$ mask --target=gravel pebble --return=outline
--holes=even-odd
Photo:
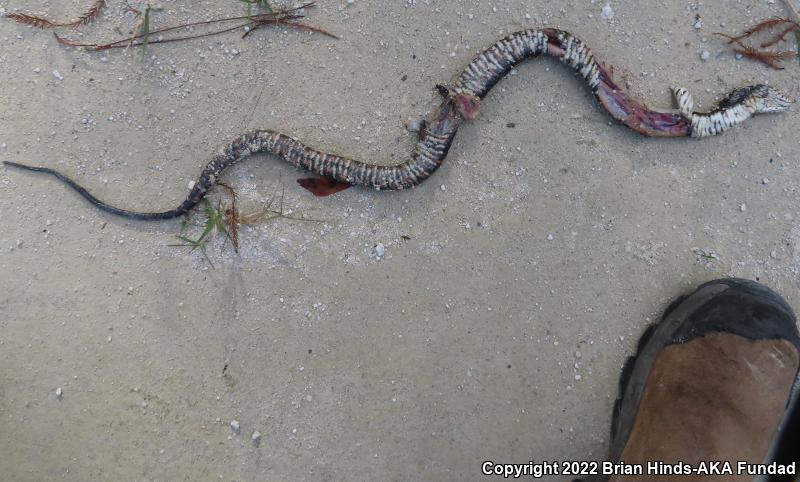
[[[424,125],[424,119],[420,118],[408,118],[404,123],[405,127],[407,131],[415,133],[419,132],[423,129]]]
[[[606,20],[610,20],[614,18],[615,14],[615,13],[613,9],[610,4],[605,4],[602,9],[600,15],[601,19]]]

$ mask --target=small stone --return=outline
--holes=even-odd
[[[382,258],[385,254],[385,247],[382,243],[378,243],[375,247],[375,253],[378,258]]]
[[[574,378],[576,381],[580,381],[582,378],[583,377],[579,374],[575,374]]]
[[[259,447],[262,439],[262,434],[255,430],[251,436],[251,440],[253,444],[255,447]]]
[[[742,203],[740,206],[740,210],[741,212],[745,212],[747,208],[747,207],[745,203]]]
[[[709,60],[710,56],[711,55],[709,51],[705,50],[703,50],[700,55],[701,60],[705,61]]]
[[[442,191],[446,191],[446,187],[443,183],[440,187],[440,188]]]
[[[419,118],[408,118],[404,123],[405,127],[407,131],[416,133],[422,130],[425,123],[423,119]]]
[[[548,234],[547,236],[547,240],[552,241],[554,238],[553,234]]]
[[[702,18],[700,18],[698,17],[695,22],[694,24],[694,28],[700,30],[698,29],[702,29],[704,25]]]
[[[61,387],[58,387],[55,392],[55,394],[58,400],[61,400],[63,397],[63,391]]]
[[[239,434],[240,432],[240,422],[236,420],[232,420],[230,423],[230,426],[234,433]]]
[[[60,74],[58,70],[53,70],[52,73],[55,79],[60,81],[64,80],[64,77]]]
[[[610,20],[614,18],[615,14],[614,10],[613,9],[610,4],[606,3],[603,7],[600,15],[601,19],[606,20]]]
[[[770,183],[770,180],[766,177],[762,179],[762,184],[764,184],[765,185]]]

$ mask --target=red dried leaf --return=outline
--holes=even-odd
[[[313,178],[303,178],[297,180],[298,184],[316,196],[328,196],[351,187],[350,183],[319,177]]]

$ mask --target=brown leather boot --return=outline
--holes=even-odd
[[[690,295],[677,300],[668,308],[661,322],[650,327],[640,341],[637,355],[626,362],[620,382],[620,397],[615,405],[610,457],[605,469],[618,472],[601,478],[616,481],[751,481],[756,468],[742,463],[759,464],[765,462],[784,418],[800,366],[800,340],[793,311],[779,295],[755,282],[736,279],[721,279],[704,284]],[[642,474],[631,474],[639,466]]]

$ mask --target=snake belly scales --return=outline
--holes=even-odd
[[[585,80],[602,107],[616,120],[642,135],[664,137],[703,137],[718,134],[756,114],[787,111],[790,101],[783,95],[767,85],[754,85],[733,90],[711,112],[693,112],[693,97],[683,88],[673,88],[679,112],[662,112],[649,109],[646,105],[631,98],[612,78],[612,70],[596,59],[586,44],[566,31],[550,28],[523,30],[510,34],[479,54],[460,74],[454,84],[446,87],[438,86],[443,98],[441,106],[424,124],[410,159],[397,165],[381,165],[359,161],[319,151],[307,146],[297,139],[272,130],[257,130],[238,136],[228,144],[207,164],[185,200],[175,209],[162,212],[136,212],[115,207],[98,199],[73,180],[56,170],[10,162],[3,162],[9,166],[51,174],[70,186],[96,207],[110,213],[133,219],[152,220],[175,218],[188,212],[201,201],[227,168],[255,153],[264,152],[272,154],[300,168],[316,174],[321,182],[333,188],[324,193],[308,180],[298,180],[303,186],[318,195],[329,194],[354,184],[382,190],[403,190],[421,183],[435,172],[443,162],[462,122],[476,118],[483,98],[516,64],[530,57],[547,54],[570,66]]]

